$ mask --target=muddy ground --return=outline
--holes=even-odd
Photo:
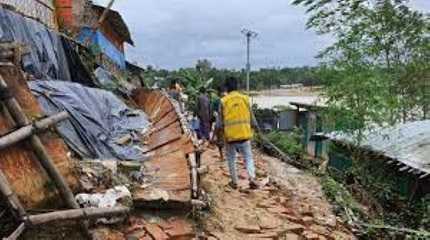
[[[186,240],[191,239],[228,240],[261,239],[278,239],[299,240],[303,239],[322,240],[326,239],[335,240],[345,240],[356,239],[341,220],[334,214],[331,206],[325,198],[317,178],[266,155],[254,150],[258,179],[263,186],[258,190],[249,190],[246,171],[242,160],[237,161],[240,179],[240,189],[234,190],[227,186],[230,179],[226,162],[221,160],[217,150],[209,148],[202,156],[202,165],[209,168],[208,173],[202,176],[201,183],[207,194],[210,205],[209,209],[201,211],[193,216],[192,212],[154,211],[135,211],[122,223],[109,226],[99,226],[96,230],[97,240],[144,240],[165,239]],[[26,232],[24,239],[56,239],[69,240],[84,239],[79,230],[68,227],[50,226]]]
[[[203,156],[203,165],[209,166],[209,173],[202,179],[202,184],[209,194],[211,201],[211,211],[203,221],[203,227],[208,235],[213,239],[286,239],[290,240],[301,239],[328,239],[339,240],[356,239],[338,218],[336,217],[324,196],[317,178],[279,161],[279,160],[254,151],[258,178],[265,186],[258,190],[249,190],[246,172],[242,161],[238,161],[240,179],[240,190],[233,190],[226,186],[229,181],[228,169],[225,162],[220,159],[217,151],[209,149]]]

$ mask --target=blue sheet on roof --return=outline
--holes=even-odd
[[[114,158],[122,160],[144,160],[145,156],[142,152],[143,144],[141,140],[143,134],[147,131],[150,126],[147,116],[143,111],[130,108],[112,93],[104,90],[86,87],[75,83],[59,81],[33,81],[28,83],[32,91],[37,97],[45,113],[49,115],[66,110],[70,115],[70,119],[57,125],[60,133],[63,137],[70,148],[80,155],[82,158],[103,159],[110,159]]]

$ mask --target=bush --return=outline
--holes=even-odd
[[[301,142],[301,135],[300,131],[296,129],[297,130],[295,130],[291,132],[285,132],[275,131],[268,134],[267,136],[269,140],[285,153],[291,157],[291,158],[298,159],[302,158],[302,157],[304,153],[304,148]]]

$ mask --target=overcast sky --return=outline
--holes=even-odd
[[[194,66],[197,60],[205,58],[210,60],[217,68],[242,68],[245,63],[245,39],[239,31],[243,28],[248,28],[257,31],[259,35],[252,44],[252,58],[253,68],[276,66],[293,66],[314,65],[318,62],[313,57],[329,43],[331,38],[318,36],[310,30],[305,29],[306,16],[302,8],[290,5],[291,0],[116,0],[113,8],[120,12],[129,26],[136,47],[127,47],[127,58],[133,62],[137,62],[141,65],[151,65],[161,68],[173,69]],[[411,0],[411,4],[418,9],[430,12],[430,0]],[[95,0],[99,3],[106,5],[109,0]]]

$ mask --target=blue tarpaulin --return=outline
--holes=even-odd
[[[78,37],[78,41],[82,43],[86,42],[89,38],[93,45],[95,45],[100,48],[100,51],[106,55],[108,57],[122,69],[126,69],[125,57],[123,53],[113,44],[105,37],[103,33],[98,30],[98,31],[94,32],[91,28],[87,27],[83,27]]]
[[[24,46],[30,51],[22,56],[22,66],[24,70],[39,79],[45,78],[66,80],[70,81],[71,79],[68,68],[67,57],[63,49],[61,39],[59,35],[45,27],[44,25],[32,19],[27,18],[15,12],[5,9],[0,6],[0,42],[14,42]]]
[[[69,119],[58,124],[57,126],[60,133],[70,148],[72,149],[83,158],[101,159],[144,160],[145,156],[142,151],[143,147],[142,137],[150,127],[147,115],[143,111],[130,108],[111,92],[95,88],[85,87],[77,83],[58,81],[30,81],[29,85],[33,93],[37,98],[44,111],[48,116],[62,111],[66,111],[71,115]]]

